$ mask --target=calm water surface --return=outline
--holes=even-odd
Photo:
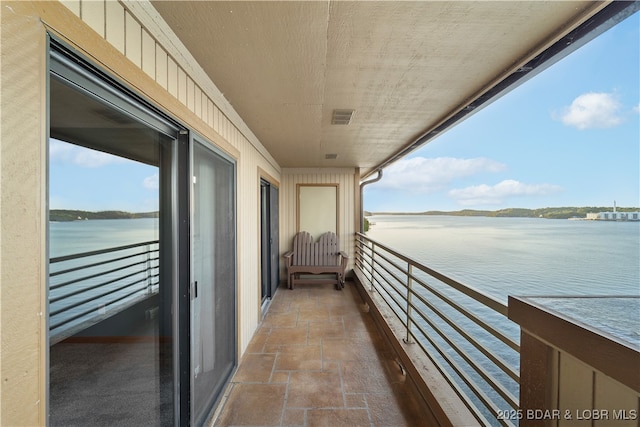
[[[142,218],[138,219],[84,220],[65,222],[50,222],[50,230],[49,247],[50,257],[55,257],[114,247],[155,240],[159,238],[158,226],[159,220],[156,218]]]
[[[531,218],[506,218],[431,216],[411,216],[375,216],[368,218],[373,224],[367,233],[368,237],[408,256],[434,270],[506,303],[509,295],[520,296],[640,296],[640,222],[611,222],[555,220]],[[630,304],[628,299],[603,299],[574,298],[570,300],[557,298],[556,305],[562,305],[562,312],[640,348],[640,304]],[[462,318],[457,318],[461,326],[484,343],[487,348],[507,362],[517,372],[519,368],[519,355],[492,337],[483,338],[484,331]],[[518,384],[493,365],[485,362],[468,343],[451,333],[450,338],[468,354],[475,354],[485,370],[516,397],[520,394]],[[476,303],[470,305],[484,310],[482,315],[484,320],[518,342],[520,330],[516,325]],[[503,410],[510,407],[474,372],[469,368],[465,371],[479,384],[481,389]],[[481,408],[489,424],[498,425],[493,414]],[[427,344],[430,354],[441,360],[431,346]],[[470,399],[480,408],[480,402],[469,392]],[[448,344],[436,337],[443,349],[449,348]],[[463,390],[468,390],[462,380],[456,379]],[[458,363],[462,362],[457,355],[449,353]],[[446,325],[435,318],[440,328]],[[447,367],[449,374],[459,378]]]
[[[555,220],[519,218],[454,217],[450,216],[374,216],[369,218],[372,223],[368,236],[455,280],[489,294],[506,303],[508,295],[629,295],[640,296],[640,223]],[[158,239],[158,219],[136,219],[132,220],[98,220],[50,223],[50,256],[53,257]],[[624,337],[631,342],[640,344],[640,312],[616,309],[599,303],[588,314],[602,316],[606,321],[601,326],[604,330],[609,324],[618,325],[624,320],[632,323],[632,335]],[[518,370],[519,354],[488,342],[488,346]],[[518,384],[508,379],[493,366],[484,367],[517,396]],[[497,318],[506,333],[517,341],[520,329]],[[474,351],[463,343],[464,351]],[[485,392],[492,394],[492,390],[488,387]]]
[[[508,295],[640,295],[640,222],[571,221],[530,218],[502,218],[435,216],[373,216],[368,219],[374,224],[366,235],[407,255],[431,268],[456,280],[485,292],[505,302]]]

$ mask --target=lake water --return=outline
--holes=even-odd
[[[110,252],[53,261],[49,266],[49,311],[50,343],[54,344],[65,338],[109,317],[137,301],[157,292],[158,275],[157,244],[146,244],[141,246]],[[50,222],[49,246],[50,258],[55,258],[135,244],[157,241],[159,236],[158,219],[154,218],[110,220],[81,220],[70,222]]]
[[[50,222],[50,235],[49,243],[50,258],[125,245],[157,240],[159,236],[159,220],[155,218],[140,218],[135,219],[91,220],[82,220],[67,222]]]
[[[371,216],[373,224],[367,235],[456,280],[484,291],[505,302],[509,295],[640,295],[640,222],[573,221],[524,218],[502,218],[435,216],[389,216]],[[50,256],[53,257],[158,239],[158,218],[124,220],[99,220],[64,222],[51,222],[50,227]]]
[[[469,285],[506,302],[509,295],[640,295],[640,222],[571,221],[530,218],[509,218],[430,216],[389,216],[370,216],[369,221],[374,223],[367,234],[371,239],[379,241],[464,284]]]
[[[383,215],[368,217],[373,224],[367,233],[368,237],[412,258],[430,268],[463,284],[490,295],[506,304],[509,295],[520,296],[640,296],[640,222],[613,222],[554,220],[531,218],[498,218],[480,217]],[[633,345],[640,346],[640,304],[634,304],[629,307],[611,305],[630,301],[622,299],[606,299],[589,305],[586,315],[590,324]],[[520,355],[425,292],[417,291],[452,318],[494,354],[498,356],[518,373]],[[517,398],[519,391],[518,384],[485,359],[469,343],[462,339],[442,321],[430,314],[432,321],[445,331],[445,335],[480,364],[488,373]],[[471,310],[515,341],[519,341],[519,328],[500,315],[472,301],[466,301],[445,285],[439,289],[450,298]],[[510,408],[451,348],[450,344],[436,335],[426,323],[417,319],[432,337],[503,411]],[[578,306],[567,306],[562,311],[580,318],[580,309],[589,300],[580,298]],[[451,374],[480,409],[481,404],[446,364],[445,369]],[[499,425],[494,416],[481,408],[488,425]],[[432,345],[423,341],[429,353],[439,360],[443,360]],[[431,286],[438,286],[435,281],[427,279]]]
[[[454,217],[450,216],[390,216],[370,216],[372,224],[367,236],[384,244],[447,276],[492,296],[506,303],[508,295],[530,296],[535,295],[640,295],[640,222],[612,222],[556,220],[521,218]],[[158,219],[133,219],[129,220],[99,220],[64,222],[50,223],[50,256],[54,257],[158,239]],[[633,335],[627,340],[640,343],[640,312],[617,310],[602,304],[590,312],[602,308],[609,324],[618,325],[615,316],[634,322]],[[519,354],[486,341],[489,347],[517,370],[519,363]],[[488,313],[486,320],[493,324],[500,323],[506,333],[516,341],[520,332],[516,325],[507,323],[495,313]],[[517,397],[519,385],[507,378],[494,367],[488,366],[487,370]],[[474,349],[462,344],[464,350],[472,353]],[[505,404],[501,404],[500,409],[509,409]]]

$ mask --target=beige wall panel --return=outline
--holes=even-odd
[[[239,225],[238,236],[239,251],[241,258],[239,277],[239,310],[241,319],[239,327],[239,345],[242,353],[245,350],[257,326],[261,320],[260,257],[259,237],[260,191],[259,181],[261,172],[264,171],[276,180],[280,178],[280,173],[254,149],[247,139],[238,133],[237,142],[239,151],[245,154],[238,163],[238,221]]]
[[[61,0],[61,3],[71,11],[77,16],[79,17],[81,12],[80,11],[80,7],[81,1],[79,0]]]
[[[188,107],[187,90],[188,89],[187,76],[184,70],[178,65],[177,74],[177,97],[179,102]]]
[[[2,101],[0,167],[2,237],[0,244],[1,345],[0,350],[2,378],[0,388],[1,398],[0,425],[44,425],[46,417],[46,354],[47,350],[45,317],[46,311],[46,174],[46,27],[94,62],[238,160],[238,270],[239,350],[244,352],[260,320],[260,303],[258,241],[258,170],[262,169],[280,180],[280,167],[248,130],[249,140],[237,127],[248,129],[234,111],[234,124],[212,100],[221,98],[205,92],[216,86],[210,81],[200,81],[184,71],[197,68],[197,63],[184,63],[189,54],[182,55],[180,66],[167,52],[175,47],[165,33],[157,33],[156,26],[136,26],[147,18],[138,14],[140,10],[153,10],[147,3],[126,3],[132,19],[125,19],[125,10],[119,2],[109,2],[107,18],[105,2],[92,0],[79,3],[33,2],[2,3]],[[200,109],[206,104],[206,116],[201,120],[186,107],[187,76],[200,91]],[[137,42],[128,39],[133,32],[140,38],[140,59],[132,61],[123,54],[138,56]],[[205,123],[215,124],[215,129]]]
[[[560,358],[560,352],[557,348],[550,347],[550,353],[549,357],[550,362],[549,371],[547,378],[550,390],[547,391],[551,409],[558,409],[557,407],[559,400],[559,380]],[[554,420],[550,423],[551,427],[557,427],[560,420]]]
[[[228,140],[233,146],[237,147],[238,145],[238,136],[239,134],[236,128],[229,122],[229,135]]]
[[[238,137],[240,134],[236,128],[229,121],[229,142],[235,147],[239,146],[238,145]]]
[[[227,141],[231,142],[233,137],[234,126],[233,125],[227,117],[225,115],[224,125],[225,133],[224,131],[224,136]]]
[[[595,390],[595,401],[594,408],[600,411],[600,416],[594,422],[594,427],[605,427],[613,424],[617,427],[637,427],[640,413],[639,410],[640,395],[633,390],[623,385],[609,377],[601,373],[596,373]]]
[[[195,96],[194,97],[194,111],[197,116],[202,119],[203,119],[202,103],[202,92],[200,88],[196,86],[195,85],[194,92]]]
[[[593,403],[593,372],[590,367],[567,353],[561,352],[559,364],[559,408],[562,414],[569,410],[573,418],[561,419],[558,426],[570,426],[574,427],[585,426],[591,426],[591,419],[578,419],[577,414],[585,410],[590,410],[594,408]]]
[[[152,78],[156,79],[156,56],[155,41],[146,30],[141,29],[142,38],[141,49],[141,66],[143,71]],[[166,88],[166,76],[165,79],[165,83],[160,85]]]
[[[140,25],[129,13],[125,13],[125,46],[126,56],[136,65],[142,69],[142,30]]]
[[[87,24],[103,38],[105,35],[105,0],[98,0],[94,1],[81,1],[81,16],[83,21]]]
[[[206,126],[210,126],[209,121],[209,99],[204,92],[200,89],[200,118],[208,125]]]
[[[161,87],[170,92],[168,85],[169,65],[167,53],[159,46],[154,42],[155,58],[155,80]]]
[[[238,182],[240,190],[238,194],[238,205],[239,237],[240,271],[239,285],[240,304],[239,308],[240,322],[239,346],[241,354],[245,350],[259,322],[258,314],[256,308],[258,303],[259,281],[258,259],[256,253],[256,247],[258,243],[257,216],[257,206],[256,201],[258,189],[252,178],[255,174],[256,160],[254,155],[248,153],[238,162]]]
[[[220,126],[222,113],[218,107],[214,107],[214,123],[213,127],[216,131],[216,132],[220,133]]]
[[[178,67],[176,62],[170,57],[167,58],[168,63],[167,70],[167,89],[170,94],[178,99]]]
[[[231,139],[231,142],[234,147],[238,147],[240,145],[240,141],[242,140],[246,140],[237,128],[233,127],[232,129],[233,135]]]
[[[46,296],[44,291],[46,242],[45,234],[46,190],[45,172],[46,110],[46,55],[45,32],[38,15],[38,5],[20,2],[1,2],[0,7],[0,44],[2,48],[2,59],[0,73],[0,110],[0,198],[0,308],[0,426],[29,426],[45,424],[46,340],[44,317]]]
[[[339,184],[339,190],[338,200],[339,208],[338,217],[341,249],[349,255],[349,262],[348,269],[353,268],[354,250],[354,241],[356,209],[354,188],[360,184],[355,180],[356,173],[355,169],[343,168],[288,168],[282,169],[280,193],[280,254],[290,250],[294,236],[297,231],[297,192],[296,188],[298,184]],[[281,270],[280,274],[281,280],[286,279],[284,264],[281,259]]]
[[[187,108],[191,111],[195,113],[196,112],[195,105],[195,85],[192,79],[185,74],[186,78],[186,102]]]
[[[226,117],[227,116],[221,115],[220,120],[219,129],[215,129],[227,140],[229,140],[229,136],[227,126],[228,121]]]
[[[339,184],[299,184],[297,187],[297,230],[309,232],[316,241],[322,235],[327,232],[339,233],[338,220],[339,210],[338,196],[340,192]]]
[[[206,98],[207,106],[207,119],[206,121],[208,125],[209,126],[213,128],[214,124],[215,106],[210,98]]]
[[[113,46],[121,52],[125,54],[125,11],[122,5],[116,1],[106,1],[106,19],[105,26],[106,40]],[[87,1],[83,1],[83,6],[89,2]]]

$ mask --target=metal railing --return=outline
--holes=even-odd
[[[49,261],[50,270],[49,277],[49,329],[50,345],[109,317],[138,301],[158,292],[159,280],[159,241],[151,241],[52,258]]]
[[[498,300],[448,277],[360,233],[356,233],[356,267],[368,281],[369,291],[377,293],[392,310],[405,329],[404,343],[415,343],[434,364],[482,425],[514,425],[505,414],[518,409],[519,375],[519,327],[507,318],[508,307]]]

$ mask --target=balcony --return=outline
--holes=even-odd
[[[336,291],[332,286],[312,284],[298,286],[295,290],[280,288],[273,299],[268,313],[254,336],[226,393],[213,425],[220,426],[243,425],[280,426],[326,425],[337,426],[358,425],[397,426],[438,425],[431,412],[402,368],[394,352],[378,329],[354,283],[348,282],[343,291]]]
[[[584,421],[584,417],[618,417],[616,425],[637,425],[640,372],[637,370],[640,346],[637,345],[637,319],[632,316],[626,324],[599,324],[593,319],[594,307],[605,313],[624,306],[626,312],[638,312],[640,298],[510,298],[508,305],[449,278],[358,232],[354,279],[341,292],[326,284],[310,283],[289,290],[281,286],[247,348],[233,377],[222,396],[210,425],[573,425],[574,421]],[[51,344],[91,327],[94,330],[117,312],[118,317],[144,318],[144,325],[155,325],[159,263],[157,241],[52,259],[52,307],[62,306],[51,313]],[[74,341],[52,347],[52,386],[88,391],[81,377],[71,388],[72,375],[63,370]],[[137,331],[125,340],[131,349],[156,341],[153,332]],[[107,370],[103,373],[91,368],[86,372],[97,378],[96,385],[114,375]],[[105,343],[86,358],[99,366]],[[161,371],[149,371],[150,384],[159,375],[170,376],[170,362]],[[63,400],[55,417],[75,412],[66,408],[73,399]],[[154,351],[144,353],[144,358],[167,362]],[[119,366],[132,366],[131,358],[116,363]],[[170,381],[164,381],[160,387],[171,388]],[[563,418],[568,413],[583,420]],[[68,289],[64,295],[55,294],[59,289]],[[569,314],[582,313],[576,321]],[[600,419],[600,426],[614,418]],[[589,325],[584,325],[587,312]]]

